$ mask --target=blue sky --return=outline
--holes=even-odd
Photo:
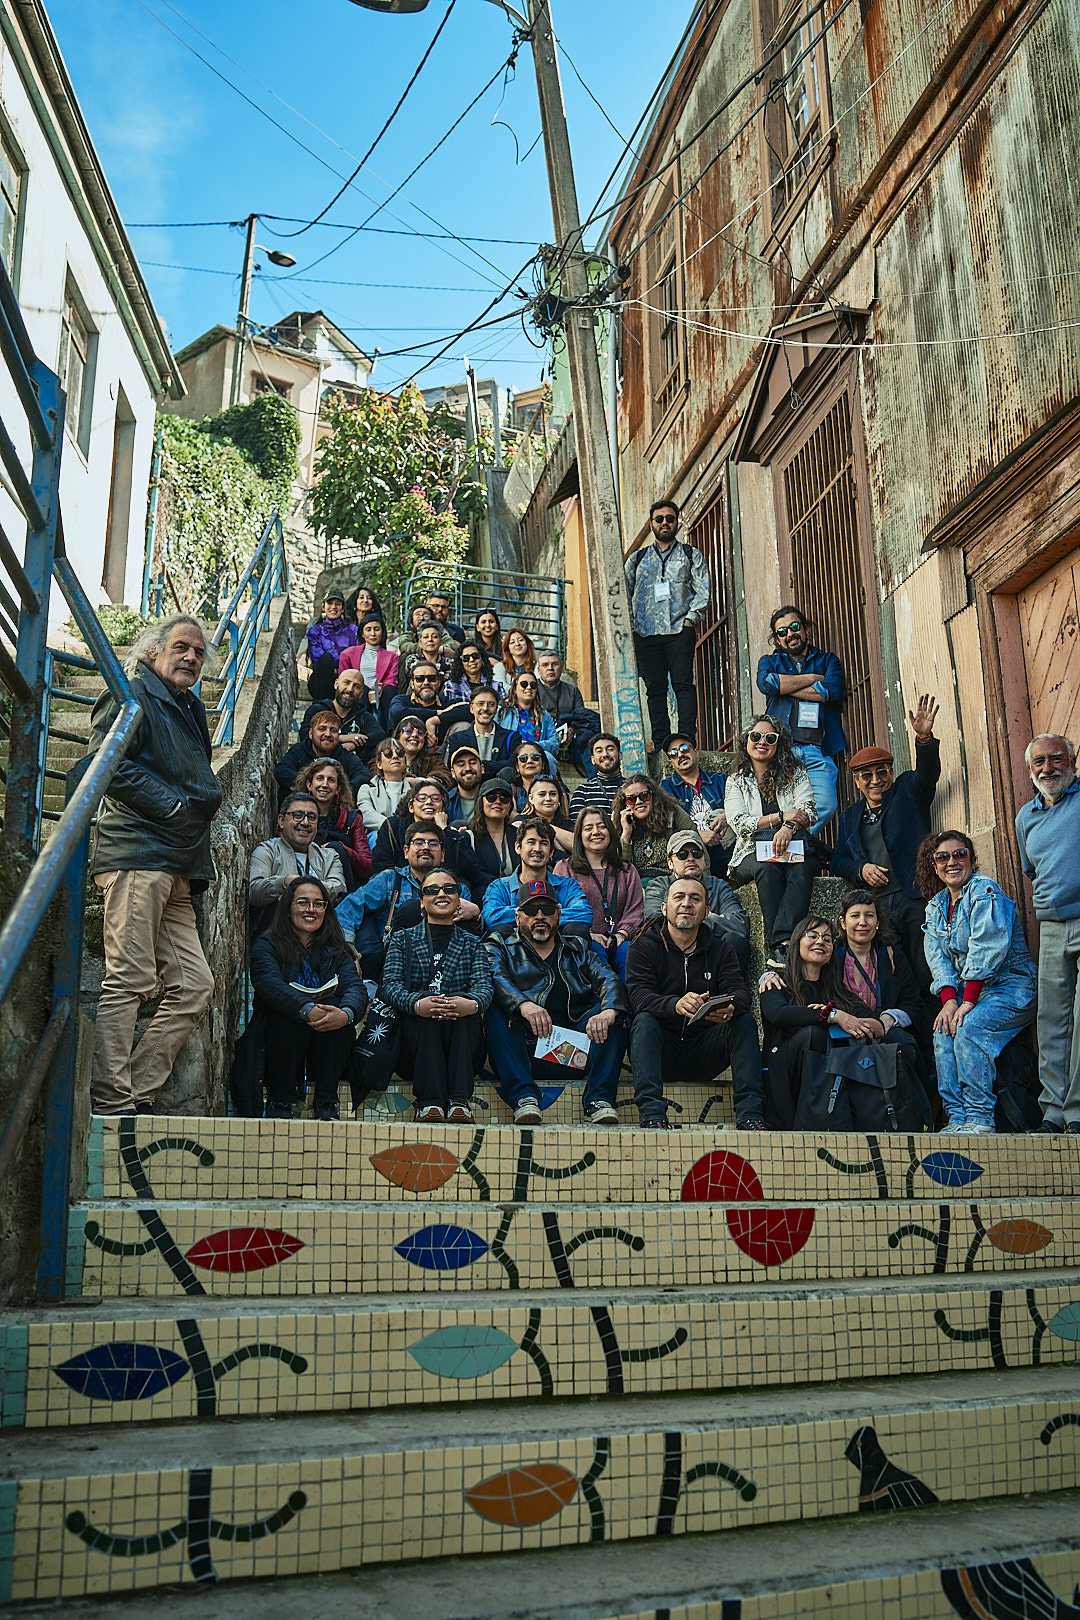
[[[178,221],[233,221],[254,212],[306,220],[323,208],[373,140],[445,14],[447,0],[434,0],[416,15],[383,16],[341,0],[226,0],[93,0],[52,0],[49,12],[97,149],[126,222],[156,225],[130,232],[158,309],[177,349],[215,323],[235,319],[244,236],[226,225],[182,230]],[[383,350],[373,382],[396,387],[427,355],[393,357],[386,351],[439,341],[469,323],[552,233],[549,199],[531,58],[525,45],[504,89],[502,75],[432,160],[371,223],[395,232],[423,231],[522,241],[462,243],[366,230],[349,241],[328,223],[287,241],[296,225],[266,218],[258,240],[296,255],[296,271],[261,269],[253,286],[251,318],[265,325],[292,309],[322,309],[366,351]],[[483,0],[458,0],[421,78],[363,172],[326,217],[332,224],[357,225],[406,177],[509,56],[513,36],[506,14]],[[641,0],[552,0],[556,34],[617,130],[630,135],[692,10],[690,0],[661,6]],[[536,385],[546,356],[529,344],[516,320],[460,341],[419,379],[422,384],[460,379],[464,352],[480,372],[518,389]],[[590,210],[620,153],[621,142],[563,58],[563,82],[582,214]],[[191,46],[256,104],[250,105],[187,48]]]

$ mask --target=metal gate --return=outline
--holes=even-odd
[[[728,488],[725,478],[719,495],[689,532],[689,541],[702,551],[709,568],[712,587],[707,613],[699,625],[695,659],[695,679],[698,695],[700,745],[707,750],[727,750],[733,747],[738,724],[738,688],[735,657],[736,633],[735,605],[731,563],[730,524]]]

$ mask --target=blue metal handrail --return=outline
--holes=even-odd
[[[415,603],[424,600],[433,588],[446,591],[451,595],[451,618],[469,632],[477,614],[490,605],[499,615],[505,631],[513,624],[527,631],[540,646],[562,651],[566,644],[566,579],[556,576],[523,573],[422,559],[415,563],[405,586],[405,623]]]
[[[223,684],[217,704],[207,708],[207,717],[216,716],[220,719],[213,738],[214,747],[230,744],[233,740],[236,705],[240,687],[255,674],[256,647],[259,635],[269,626],[271,601],[287,590],[287,565],[284,546],[284,531],[280,516],[276,511],[268,521],[259,543],[210,639],[212,646],[219,647],[228,633],[229,650],[217,680]],[[251,600],[242,623],[237,627],[233,617],[245,592],[251,589]]]

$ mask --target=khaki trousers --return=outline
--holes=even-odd
[[[99,998],[93,1068],[92,1105],[98,1114],[124,1113],[153,1100],[168,1079],[178,1052],[211,998],[214,982],[199,941],[188,878],[161,871],[135,870],[99,874],[94,880],[104,893],[104,942],[106,971]],[[140,1005],[153,991],[159,975],[165,984],[160,1005],[133,1054],[131,1049]]]

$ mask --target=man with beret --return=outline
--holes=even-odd
[[[859,797],[840,815],[830,869],[836,874],[876,894],[922,989],[928,989],[930,981],[922,946],[925,902],[914,876],[918,846],[931,830],[930,813],[940,772],[939,744],[932,731],[939,707],[934,696],[920,695],[915,711],[908,711],[915,738],[915,769],[894,778],[892,754],[881,747],[868,747],[852,757],[849,764]]]

